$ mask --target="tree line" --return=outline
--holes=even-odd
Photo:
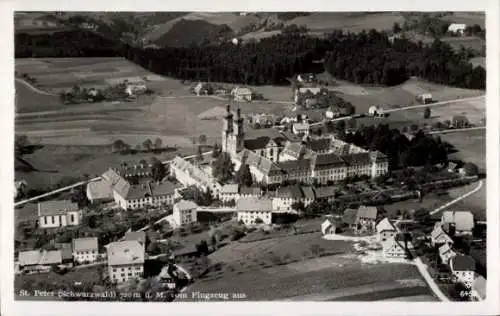
[[[34,35],[22,34],[16,35],[16,57],[37,57],[122,56],[154,73],[184,80],[216,81],[256,85],[288,85],[291,77],[297,73],[318,73],[325,70],[336,78],[362,84],[397,85],[413,76],[417,76],[433,82],[465,88],[484,89],[486,82],[486,70],[480,66],[474,67],[468,61],[468,54],[466,50],[454,51],[450,45],[437,39],[432,43],[427,45],[404,38],[389,40],[387,33],[372,30],[356,34],[335,31],[324,38],[318,38],[295,32],[278,35],[242,45],[236,45],[227,42],[216,45],[192,45],[188,47],[165,47],[160,49],[132,47],[130,45],[111,41],[85,31]]]

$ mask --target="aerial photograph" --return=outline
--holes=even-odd
[[[190,302],[295,301],[478,302],[486,300],[486,35],[485,12],[394,12],[210,12],[14,11],[15,52],[14,243],[14,300],[21,301]]]

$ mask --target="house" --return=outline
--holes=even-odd
[[[311,99],[321,93],[321,88],[319,87],[301,87],[296,89],[295,90],[294,97],[294,101],[297,105],[300,100],[300,97],[304,97],[306,99]]]
[[[476,301],[480,301],[485,299],[486,297],[486,279],[482,276],[478,275],[473,282],[472,287],[472,299]]]
[[[92,263],[96,261],[98,257],[98,237],[89,237],[87,238],[77,238],[72,240],[73,257],[74,261],[80,264],[85,263]]]
[[[368,109],[368,114],[373,117],[383,117],[384,115],[384,109],[381,107],[374,106],[370,106],[369,111]]]
[[[144,91],[148,89],[144,80],[130,80],[130,79],[125,82],[126,89],[125,87],[125,93],[130,96],[132,96],[136,94]]]
[[[451,236],[455,236],[472,235],[472,230],[474,227],[474,218],[472,212],[460,211],[445,211],[442,215],[441,220],[441,224],[444,231]]]
[[[337,187],[335,186],[327,186],[325,187],[314,187],[314,190],[315,198],[319,200],[325,200],[329,202],[333,202],[335,198],[335,194],[337,191]]]
[[[375,224],[377,213],[377,208],[372,206],[365,206],[363,205],[358,208],[357,213],[357,222],[361,225],[363,229],[374,230],[375,228]]]
[[[136,209],[148,206],[160,206],[164,204],[171,205],[174,203],[178,195],[176,188],[171,182],[167,181],[158,182],[148,181],[135,185],[122,178],[113,188],[114,200],[122,209]]]
[[[391,223],[387,217],[386,217],[380,221],[376,226],[376,230],[378,235],[379,241],[384,242],[390,238],[394,238],[397,233],[397,231],[393,224]]]
[[[66,264],[72,267],[73,261],[72,243],[53,243],[51,242],[56,250],[60,250],[61,252],[62,264]]]
[[[432,94],[428,93],[424,93],[417,96],[417,100],[423,103],[423,104],[427,104],[432,103]]]
[[[327,235],[334,234],[336,233],[338,226],[337,228],[338,223],[332,220],[328,219],[326,219],[321,225],[321,231],[323,235]]]
[[[329,109],[325,111],[325,117],[328,119],[332,119],[336,118],[340,116],[340,112],[338,108],[333,109],[335,108],[330,107]]]
[[[262,195],[262,191],[260,187],[256,186],[246,187],[248,186],[241,186],[239,189],[239,196],[240,198],[245,197],[259,197]]]
[[[350,228],[357,230],[375,230],[375,222],[377,213],[377,209],[374,207],[361,206],[357,209],[345,209],[343,216],[343,223],[347,225]]]
[[[309,135],[310,128],[310,124],[305,122],[300,122],[302,123],[294,123],[292,127],[292,129],[293,133],[297,135],[298,134]]]
[[[306,207],[310,204],[315,200],[315,196],[314,192],[313,187],[307,186],[301,186],[302,194],[302,201]]]
[[[62,262],[62,256],[60,250],[53,250],[49,251],[45,250],[33,250],[31,251],[23,251],[19,252],[18,261],[20,270],[25,273],[50,272],[52,265],[60,265]]]
[[[124,282],[130,279],[135,279],[142,276],[144,267],[143,268],[145,254],[144,251],[144,247],[137,241],[125,241],[113,242],[107,245],[108,273],[110,280],[114,283],[119,283]]]
[[[452,116],[450,120],[450,127],[453,128],[464,128],[469,126],[469,121],[466,116],[462,115],[454,115],[456,116]]]
[[[471,256],[461,255],[457,255],[450,260],[450,269],[456,281],[464,284],[467,286],[472,287],[474,279],[475,273],[475,260]]]
[[[179,201],[179,202],[174,204],[173,211],[173,219],[176,227],[178,227],[192,223],[197,222],[197,210],[198,206],[195,202],[184,200]]]
[[[231,95],[233,96],[235,101],[239,101],[240,102],[244,101],[249,102],[252,100],[252,96],[253,94],[251,90],[247,88],[243,88],[237,87],[231,91]]]
[[[456,172],[457,170],[457,164],[452,162],[449,162],[447,170],[449,172]]]
[[[272,211],[279,213],[294,212],[298,210],[293,209],[292,205],[297,202],[302,201],[303,196],[301,189],[299,185],[293,185],[289,186],[279,187],[276,191],[272,199],[272,205],[273,203]]]
[[[139,242],[144,248],[146,245],[147,237],[145,232],[143,231],[129,231],[125,233],[124,240],[127,241],[135,241]]]
[[[313,83],[316,79],[316,78],[315,74],[311,73],[306,73],[302,74],[298,74],[297,77],[297,81],[301,83]]]
[[[446,244],[453,244],[453,241],[450,237],[443,229],[440,223],[438,221],[434,227],[433,231],[431,233],[431,244],[433,247],[440,246]]]
[[[47,201],[38,203],[38,223],[41,228],[53,228],[69,226],[79,226],[82,216],[77,203],[73,203],[68,200],[57,200],[55,201]]]
[[[211,85],[207,83],[205,83],[199,82],[194,88],[193,90],[194,92],[197,96],[204,95],[208,95],[213,93],[213,89]]]
[[[260,198],[250,197],[248,198],[241,198],[237,201],[236,205],[237,213],[237,218],[238,222],[241,221],[246,225],[250,225],[257,224],[258,221],[260,221],[264,224],[270,225],[272,221],[272,216],[273,204],[271,199],[265,198]]]
[[[388,258],[402,258],[406,257],[406,252],[404,244],[394,236],[394,237],[386,239],[386,240],[381,242],[383,255]]]
[[[112,187],[108,181],[104,180],[97,181],[92,181],[87,184],[86,193],[88,201],[93,204],[104,203],[113,201],[113,191]]]
[[[239,197],[239,188],[238,184],[225,184],[227,185],[223,185],[219,194],[219,199],[224,202],[227,202],[232,200],[236,201]]]
[[[448,32],[455,34],[462,35],[463,35],[465,30],[467,26],[468,25],[464,24],[453,23],[451,24],[450,24],[448,28]]]
[[[453,251],[449,243],[446,243],[439,247],[439,256],[443,264],[448,264],[450,260],[456,256],[457,255],[456,252]]]

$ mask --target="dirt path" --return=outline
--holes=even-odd
[[[56,96],[56,94],[50,93],[39,89],[32,85],[26,81],[19,78],[15,78],[16,81],[24,85],[28,88],[34,92],[39,94],[52,96]]]

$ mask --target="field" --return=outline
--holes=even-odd
[[[483,180],[483,185],[481,189],[477,192],[469,196],[453,205],[449,210],[465,211],[469,211],[473,213],[475,220],[482,221],[486,221],[487,199],[487,189],[486,180]],[[473,183],[473,184],[466,186],[449,190],[450,197],[453,199],[458,197],[472,190],[477,187],[478,183]]]
[[[486,130],[476,130],[472,131],[444,134],[440,135],[442,140],[453,144],[458,151],[450,156],[451,159],[455,158],[460,159],[464,161],[471,162],[477,164],[479,168],[486,168]]]

